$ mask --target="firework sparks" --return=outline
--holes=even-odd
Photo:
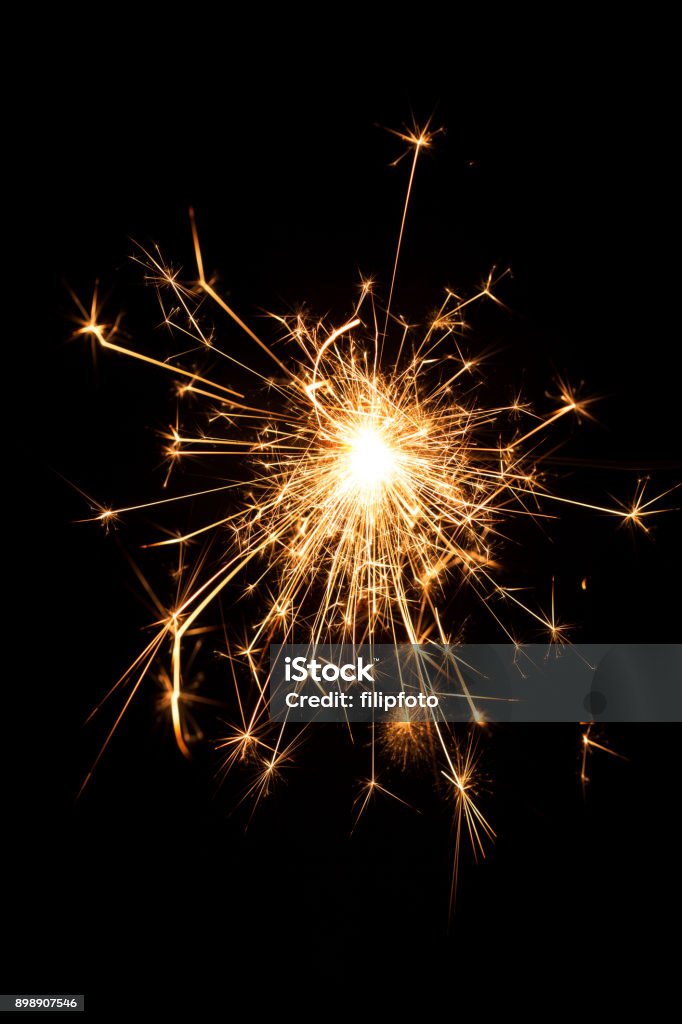
[[[501,608],[520,607],[552,643],[565,639],[565,630],[556,617],[553,584],[549,611],[533,606],[496,580],[501,537],[514,518],[544,516],[553,503],[580,505],[642,528],[657,510],[641,485],[629,507],[585,504],[550,492],[542,472],[543,438],[562,418],[590,416],[591,399],[582,399],[563,381],[552,408],[540,415],[518,396],[506,405],[488,407],[480,398],[481,361],[463,354],[462,342],[469,306],[492,299],[501,275],[490,274],[474,294],[462,299],[449,290],[425,329],[414,328],[392,312],[401,248],[418,159],[437,134],[428,127],[395,132],[412,158],[386,305],[381,305],[373,281],[362,280],[358,299],[346,321],[337,326],[299,314],[271,318],[279,337],[268,345],[227,303],[207,276],[194,214],[191,219],[197,277],[186,284],[157,251],[140,250],[137,258],[159,294],[164,323],[181,342],[181,353],[162,361],[121,343],[120,321],[104,322],[96,293],[89,310],[82,306],[78,334],[101,348],[148,364],[178,379],[178,402],[200,398],[208,415],[200,428],[185,427],[180,418],[163,434],[169,472],[192,457],[248,466],[248,478],[120,509],[93,503],[96,520],[107,526],[132,513],[209,495],[228,498],[221,513],[186,532],[176,532],[146,546],[179,547],[176,599],[170,609],[153,597],[158,616],[156,633],[122,679],[133,685],[103,747],[107,745],[130,701],[168,648],[171,668],[161,671],[162,705],[170,715],[177,747],[187,756],[200,731],[192,711],[200,699],[189,683],[184,641],[202,629],[201,618],[233,581],[242,580],[246,594],[260,594],[262,612],[241,647],[228,655],[240,714],[218,746],[224,759],[223,772],[244,763],[257,772],[250,791],[258,799],[266,794],[295,750],[281,726],[273,737],[267,718],[265,653],[270,643],[449,643],[457,631],[447,627],[441,609],[446,590],[465,582],[506,638],[514,642]],[[443,723],[395,723],[372,739],[372,771],[358,798],[357,821],[375,794],[401,799],[378,782],[376,749],[404,767],[414,760],[438,761],[454,794],[456,859],[464,831],[478,856],[495,833],[476,805],[477,754],[472,739],[461,749]],[[226,316],[271,367],[267,375],[232,343],[221,349],[205,319],[208,304]],[[253,382],[242,392],[185,365],[194,352],[219,359]],[[197,538],[213,538],[212,561],[204,554],[188,572],[184,567],[187,547]],[[247,698],[241,695],[236,659],[252,685]],[[584,749],[595,746],[587,731]]]
[[[404,771],[435,759],[436,750],[433,741],[433,731],[429,722],[413,722],[409,720],[384,723],[381,729],[379,743],[380,748],[387,761]]]
[[[619,760],[626,761],[629,759],[601,742],[598,742],[594,735],[594,722],[584,723],[585,728],[581,735],[581,746],[580,779],[584,793],[590,780],[588,772],[588,759],[593,752],[599,751]]]
[[[475,860],[486,855],[486,842],[495,840],[495,832],[478,807],[476,801],[477,792],[480,782],[478,768],[477,735],[471,730],[464,745],[456,743],[452,756],[448,758],[449,770],[442,769],[442,774],[453,787],[454,799],[454,852],[451,891],[451,911],[454,911],[457,889],[462,837],[466,832]]]

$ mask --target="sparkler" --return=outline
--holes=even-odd
[[[118,683],[130,683],[129,693],[99,753],[98,761],[142,682],[154,673],[162,680],[161,706],[169,712],[177,746],[186,757],[201,732],[193,717],[201,698],[189,682],[184,650],[188,639],[203,632],[202,618],[232,581],[242,580],[246,593],[260,595],[262,612],[241,645],[231,640],[226,651],[240,715],[218,746],[224,757],[223,773],[242,763],[256,771],[251,791],[257,799],[267,793],[301,739],[286,740],[286,724],[274,728],[267,721],[265,652],[271,642],[448,644],[458,632],[444,617],[441,600],[449,590],[466,584],[506,638],[516,642],[504,619],[504,606],[521,608],[552,643],[566,639],[552,600],[549,611],[534,607],[498,581],[500,539],[515,518],[546,515],[552,503],[579,505],[642,528],[657,509],[641,488],[628,508],[587,504],[550,492],[542,471],[543,441],[549,429],[567,416],[590,417],[590,402],[561,381],[553,407],[541,415],[518,397],[507,405],[490,407],[480,400],[477,378],[483,361],[464,355],[462,341],[469,307],[482,300],[498,302],[494,272],[467,299],[447,290],[439,310],[422,330],[392,312],[401,248],[418,160],[437,134],[429,126],[396,132],[412,160],[386,305],[372,280],[363,278],[353,312],[338,326],[300,314],[272,316],[278,338],[267,343],[228,305],[207,273],[193,212],[191,223],[197,274],[194,281],[184,282],[157,251],[140,249],[136,258],[159,293],[164,322],[181,344],[181,353],[163,361],[123,344],[119,322],[105,323],[96,299],[83,313],[78,333],[100,348],[143,362],[177,378],[179,403],[192,396],[202,401],[208,419],[199,429],[184,426],[179,418],[163,435],[169,472],[191,458],[235,461],[248,468],[248,479],[211,484],[208,488],[119,509],[95,504],[96,519],[108,528],[124,515],[210,495],[225,506],[210,520],[147,545],[179,549],[177,601],[170,608],[153,595],[160,616],[152,638]],[[397,723],[372,732],[371,772],[358,797],[358,819],[374,794],[394,796],[378,779],[377,754],[405,767],[415,760],[438,762],[454,797],[456,865],[464,830],[478,855],[495,834],[476,804],[476,752],[472,738],[462,745],[446,725],[435,720],[424,724]],[[205,319],[207,305],[226,317],[271,369],[266,375],[231,338],[222,348]],[[217,358],[253,381],[245,393],[223,382],[221,373],[201,374],[187,363],[196,352]],[[197,539],[213,538],[211,552],[184,570],[188,548]],[[247,695],[238,680],[245,665],[251,684]],[[169,667],[155,667],[170,648]]]

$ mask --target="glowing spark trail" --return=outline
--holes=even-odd
[[[588,756],[594,751],[600,751],[622,761],[626,761],[628,759],[610,747],[595,740],[593,736],[594,723],[584,723],[586,727],[582,735],[582,750],[580,774],[580,779],[584,791],[590,780],[587,770]]]

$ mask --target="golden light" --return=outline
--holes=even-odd
[[[497,634],[516,644],[505,610],[518,609],[555,644],[566,638],[555,612],[554,585],[546,612],[497,578],[507,528],[518,517],[538,518],[551,503],[583,507],[647,530],[644,520],[660,511],[640,486],[632,503],[617,509],[551,493],[542,470],[544,436],[551,426],[567,416],[588,416],[589,399],[578,399],[566,382],[559,382],[559,395],[542,414],[516,396],[488,405],[482,397],[483,357],[464,353],[465,312],[475,301],[496,300],[492,272],[474,294],[464,300],[449,290],[425,328],[413,327],[392,312],[400,252],[418,156],[436,137],[427,127],[395,133],[413,155],[386,303],[381,305],[374,282],[364,279],[352,314],[339,327],[303,315],[273,316],[278,344],[266,343],[237,315],[207,276],[193,212],[191,218],[197,279],[183,284],[158,253],[142,250],[138,259],[160,296],[164,324],[178,340],[178,353],[162,360],[120,344],[119,322],[102,324],[96,295],[89,310],[82,305],[79,333],[99,348],[132,358],[181,379],[176,398],[203,402],[206,415],[197,427],[172,426],[164,436],[170,475],[195,456],[217,468],[207,488],[118,509],[91,502],[104,525],[126,513],[229,492],[230,503],[208,502],[209,515],[199,526],[145,546],[179,546],[179,566],[193,539],[216,539],[186,571],[181,567],[172,612],[161,607],[158,630],[118,683],[133,685],[102,749],[108,744],[132,698],[165,649],[171,650],[164,696],[178,747],[188,757],[194,733],[188,727],[185,642],[226,588],[241,579],[245,596],[261,595],[261,613],[239,646],[240,662],[252,689],[246,701],[234,677],[241,719],[224,740],[226,769],[241,759],[259,764],[251,792],[261,798],[290,760],[296,742],[287,744],[283,724],[270,744],[263,739],[267,728],[267,652],[271,643],[366,643],[389,639],[414,645],[454,643],[463,624],[444,617],[440,596],[449,580],[457,590],[462,583],[494,622]],[[463,827],[479,855],[494,832],[474,802],[477,774],[475,743],[458,750],[449,726],[435,719],[423,728],[391,726],[382,740],[391,759],[404,765],[410,759],[440,761],[454,801],[457,852]],[[227,386],[231,374],[198,373],[194,360],[210,355],[248,380],[243,391]],[[218,346],[216,330],[204,322],[209,304],[240,333]],[[373,731],[371,776],[362,789],[359,818],[374,792],[396,797],[377,782]],[[249,363],[244,346],[253,345],[271,361],[271,376]],[[238,458],[248,481],[236,483],[230,469]],[[485,721],[459,679],[475,723]],[[586,736],[584,748],[601,748]]]
[[[343,487],[357,491],[361,499],[369,501],[379,498],[384,488],[390,485],[397,470],[397,456],[381,431],[374,426],[360,428],[348,438],[347,445],[348,450],[340,461],[341,478]]]

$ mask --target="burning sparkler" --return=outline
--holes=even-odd
[[[548,612],[534,608],[496,580],[501,531],[516,516],[538,516],[549,503],[584,504],[550,492],[542,475],[542,443],[548,429],[566,416],[590,416],[590,403],[561,382],[555,404],[542,416],[519,398],[507,405],[487,407],[471,383],[481,364],[463,353],[461,343],[468,307],[484,299],[496,302],[494,273],[467,299],[447,290],[440,309],[425,328],[418,331],[392,312],[401,247],[418,159],[436,135],[429,127],[397,132],[412,160],[387,301],[382,307],[374,281],[362,279],[358,301],[344,324],[332,325],[302,315],[274,316],[278,344],[266,343],[226,302],[207,273],[194,216],[191,221],[197,277],[188,284],[165,262],[158,250],[140,250],[136,258],[159,293],[164,322],[182,342],[183,355],[199,349],[251,377],[254,386],[245,394],[221,382],[220,374],[201,375],[174,356],[162,361],[122,344],[118,322],[105,324],[95,298],[77,331],[97,347],[148,363],[178,379],[178,398],[199,397],[208,411],[208,427],[186,429],[179,420],[164,434],[169,468],[194,457],[239,458],[249,478],[121,509],[97,505],[95,518],[107,527],[124,515],[209,494],[230,502],[208,521],[148,546],[178,547],[181,566],[191,541],[214,537],[214,560],[202,559],[185,575],[172,609],[155,599],[161,618],[154,636],[121,679],[132,686],[101,750],[105,749],[133,696],[169,648],[171,661],[163,679],[162,705],[169,710],[177,746],[187,757],[198,730],[191,716],[199,698],[188,684],[183,653],[187,639],[201,631],[202,616],[234,580],[242,580],[247,593],[261,593],[263,611],[243,644],[229,643],[228,654],[240,717],[221,743],[225,770],[244,763],[256,770],[252,793],[262,796],[294,753],[284,725],[274,728],[267,720],[265,653],[270,643],[450,643],[457,631],[443,619],[441,596],[464,581],[508,639],[515,642],[500,610],[505,605],[520,607],[553,643],[564,638],[552,601]],[[475,803],[476,754],[471,742],[462,746],[437,720],[421,726],[403,722],[384,727],[378,745],[372,732],[371,773],[358,799],[360,816],[374,794],[389,793],[379,782],[375,758],[382,749],[405,767],[413,759],[440,759],[442,774],[453,788],[458,855],[463,827],[480,855],[494,832]],[[203,318],[210,302],[270,361],[268,376],[231,342],[221,349]],[[639,490],[630,508],[583,505],[645,529],[655,501]],[[252,685],[247,697],[237,678],[245,665]]]

